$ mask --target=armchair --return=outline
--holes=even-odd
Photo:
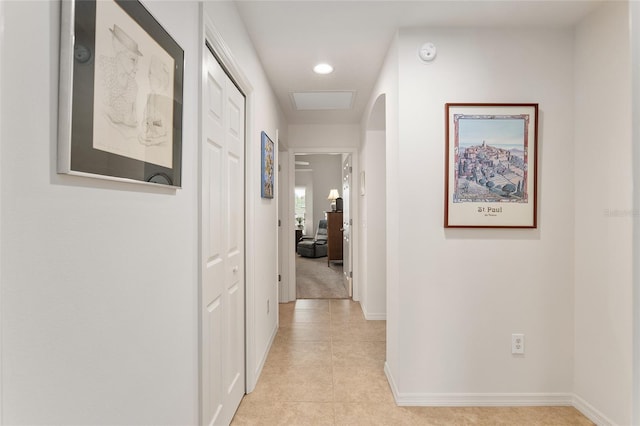
[[[323,219],[319,221],[316,233],[314,237],[303,237],[297,244],[297,253],[301,256],[314,258],[327,256],[327,240],[328,236],[327,227],[327,219]]]

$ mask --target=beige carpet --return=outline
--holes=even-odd
[[[305,258],[296,254],[296,290],[298,299],[313,299],[317,298],[332,299],[341,299],[348,298],[348,293],[343,275],[343,266],[341,263],[331,262],[330,266],[327,266],[327,257],[315,258]]]

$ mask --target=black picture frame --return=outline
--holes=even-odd
[[[139,1],[100,0],[72,0],[61,2],[61,29],[58,148],[58,173],[179,188],[182,183],[182,126],[183,102],[184,51],[162,26]]]

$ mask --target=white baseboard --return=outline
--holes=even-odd
[[[410,394],[402,395],[400,399],[396,400],[397,405],[402,406],[493,406],[499,407],[510,406],[572,406],[572,395],[569,393],[441,393],[443,394],[435,393],[431,394]]]
[[[367,320],[386,320],[387,316],[386,313],[371,313],[366,310],[365,306],[361,303],[361,307],[365,318]]]
[[[423,394],[413,393],[403,393],[399,392],[395,381],[386,361],[384,370],[393,394],[397,406],[573,406],[592,422],[599,426],[617,426],[614,422],[609,419],[602,413],[578,395],[571,393],[445,393],[427,393]]]
[[[578,410],[585,416],[594,423],[599,426],[615,426],[615,423],[609,419],[603,414],[598,410],[578,395],[574,394],[573,397],[573,406]]]
[[[574,395],[570,393],[402,393],[398,391],[397,386],[387,364],[385,364],[385,373],[389,382],[395,401],[398,406],[513,406],[573,406]]]
[[[247,394],[252,392],[255,388],[259,379],[265,363],[269,354],[271,348],[278,331],[279,327],[278,321],[271,335],[268,343],[266,349],[262,355],[258,364],[254,372],[255,382],[253,383],[248,383],[246,391]]]
[[[386,376],[392,392],[394,399],[397,404],[399,392],[397,388],[397,386],[394,379],[387,362],[385,360],[384,368],[384,372]]]

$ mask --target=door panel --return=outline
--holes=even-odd
[[[347,285],[349,297],[352,297],[352,257],[351,234],[351,230],[350,195],[352,174],[351,155],[348,155],[343,163],[343,186],[342,190],[343,204],[343,271]]]
[[[202,212],[207,215],[203,219],[203,225],[205,225],[204,234],[207,240],[207,245],[205,246],[207,259],[209,263],[217,261],[221,263],[223,240],[217,237],[222,234],[223,226],[222,220],[223,216],[223,211],[222,194],[221,189],[215,184],[222,180],[221,172],[222,170],[222,148],[209,139],[204,154],[206,167],[204,169],[203,195],[207,197],[207,208]]]
[[[221,306],[221,297],[213,300],[207,307],[207,311],[203,325],[206,329],[210,337],[207,350],[208,356],[204,361],[206,364],[206,369],[209,373],[206,381],[203,381],[210,404],[206,407],[205,418],[214,419],[218,417],[223,405],[223,394],[222,387],[215,385],[222,382],[222,361],[223,357],[221,344],[222,336],[221,324],[223,323],[223,314]]]
[[[207,54],[205,62],[206,81],[205,96],[205,110],[202,158],[202,291],[202,420],[203,424],[229,424],[245,392],[244,367],[245,353],[244,252],[244,98],[211,54]]]

